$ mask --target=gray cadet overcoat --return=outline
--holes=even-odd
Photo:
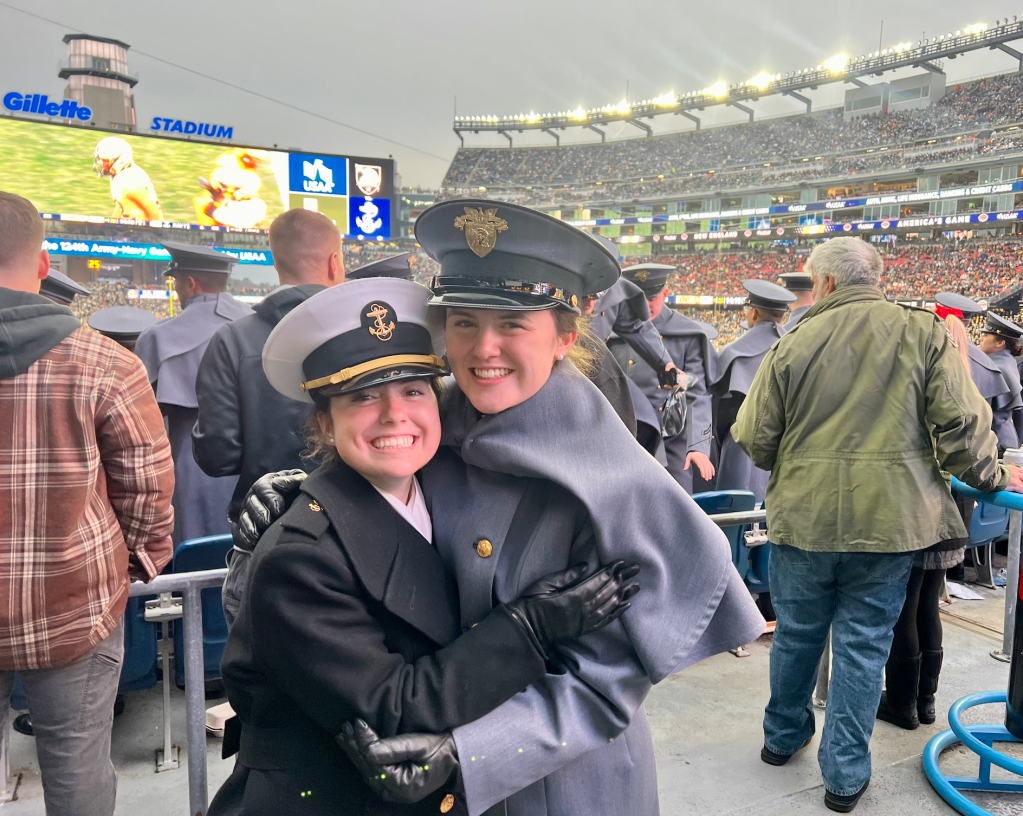
[[[1014,403],[1022,403],[1018,394],[1014,396],[999,367],[991,357],[979,349],[972,341],[968,341],[968,352],[971,376],[981,395],[990,404],[992,411],[992,429],[998,438],[999,448],[1016,448],[1018,441],[1013,423]]]
[[[801,306],[794,309],[790,310],[783,322],[784,327],[787,329],[792,329],[813,306]]]
[[[589,329],[600,341],[607,342],[613,332],[625,340],[646,363],[657,370],[662,370],[671,360],[655,327],[651,324],[646,295],[634,282],[621,278],[595,302]]]
[[[195,386],[200,361],[213,334],[224,324],[252,313],[249,307],[225,293],[197,295],[179,315],[160,321],[138,335],[135,351],[145,365],[162,411],[167,418],[169,436],[175,467],[175,487],[173,502],[175,511],[174,546],[193,538],[231,532],[226,512],[238,477],[211,478],[200,469],[193,456],[191,433],[199,412]]]
[[[621,559],[641,565],[641,590],[623,619],[558,651],[545,678],[485,716],[454,731],[471,816],[495,806],[509,816],[593,816],[597,814],[655,816],[658,812],[655,760],[643,702],[653,683],[710,655],[750,642],[762,633],[765,625],[732,563],[725,537],[657,462],[641,449],[593,385],[567,363],[562,363],[534,398],[496,415],[480,416],[457,389],[446,407],[441,451],[424,471],[423,484],[432,513],[436,546],[457,579],[463,630],[481,620],[496,603],[516,598],[535,579],[581,560],[606,564]],[[526,491],[542,499],[542,512],[529,534],[506,539]]]
[[[1010,423],[1003,423],[1000,428],[995,430],[999,437],[999,446],[1018,448],[1023,435],[1023,401],[1021,382],[1016,358],[1007,350],[1002,350],[989,355],[990,360],[999,368],[1009,389],[1009,393],[1005,398],[1002,407],[1010,419]],[[1008,442],[1013,444],[1004,444]]]
[[[687,452],[695,451],[710,455],[712,435],[712,401],[709,389],[713,378],[716,353],[709,342],[717,336],[716,330],[707,324],[693,320],[665,306],[651,322],[659,334],[666,351],[679,369],[696,379],[686,392],[688,413],[685,434],[665,442],[667,467],[672,476],[691,493],[692,486],[692,470],[684,471]],[[608,345],[617,360],[629,376],[639,387],[655,411],[660,411],[669,392],[659,387],[656,372],[642,360],[636,357],[618,335],[613,335]]]
[[[754,466],[748,455],[736,444],[730,433],[730,429],[763,359],[774,344],[787,330],[780,324],[768,321],[762,321],[753,325],[741,336],[721,350],[718,355],[715,381],[711,389],[714,401],[717,433],[720,447],[716,486],[717,490],[749,490],[754,493],[758,502],[764,502],[769,472]]]

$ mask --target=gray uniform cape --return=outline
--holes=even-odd
[[[607,342],[613,332],[625,340],[646,363],[658,370],[663,370],[668,363],[672,361],[665,349],[658,332],[651,323],[646,295],[634,282],[621,278],[595,302],[589,329],[602,341]]]
[[[174,545],[198,537],[231,532],[226,512],[238,477],[211,478],[200,469],[193,456],[191,432],[199,413],[195,386],[200,361],[213,334],[225,323],[253,313],[249,307],[225,293],[199,295],[191,300],[180,315],[160,321],[139,335],[134,351],[145,365],[159,404],[167,419],[169,436],[175,467],[175,489],[173,499],[175,512]]]
[[[1023,396],[1017,360],[1009,351],[1003,349],[994,353],[989,356],[1001,372],[1005,381],[1009,388],[1009,393],[1005,399],[1004,409],[1008,412],[1011,419],[1010,427],[1003,425],[1003,433],[999,435],[999,446],[1003,445],[1003,436],[1006,441],[1013,441],[1013,444],[1004,446],[1016,448],[1023,439]],[[1016,435],[1010,440],[1010,430]]]
[[[749,457],[732,438],[730,428],[736,414],[750,388],[761,363],[769,350],[785,332],[785,327],[770,321],[762,321],[753,325],[741,336],[718,352],[717,376],[712,388],[721,449],[718,464],[716,486],[718,490],[751,490],[759,503],[764,502],[769,472],[756,467]]]
[[[507,816],[592,816],[596,814],[657,815],[656,760],[642,703],[652,684],[708,656],[753,640],[765,626],[734,566],[725,537],[667,473],[639,447],[594,386],[569,365],[561,365],[533,398],[499,414],[480,416],[457,390],[446,407],[441,453],[425,468],[423,485],[433,512],[435,544],[457,581],[463,630],[482,619],[496,603],[515,598],[534,579],[581,559],[593,564],[623,559],[641,565],[642,589],[623,619],[558,651],[545,678],[479,720],[454,730],[470,814],[475,816],[504,800]],[[543,516],[524,540],[505,540],[521,499],[528,490],[544,498]],[[475,544],[485,537],[491,545],[482,557]]]
[[[685,433],[665,442],[667,466],[672,476],[690,493],[692,489],[692,470],[684,471],[687,452],[694,451],[710,456],[713,431],[712,404],[709,388],[713,378],[716,354],[710,343],[718,334],[713,327],[682,315],[665,306],[651,322],[658,331],[666,351],[678,367],[696,380],[686,392],[688,413]],[[642,360],[637,360],[617,335],[613,335],[608,344],[619,363],[641,391],[656,412],[663,406],[668,391],[659,388],[656,372]]]
[[[968,347],[971,376],[981,395],[992,408],[992,429],[998,438],[998,445],[1002,448],[1016,448],[1018,441],[1012,419],[1014,401],[1018,401],[1019,397],[1014,398],[1009,385],[1006,382],[1001,370],[992,358],[982,351],[970,340]]]
[[[789,313],[785,319],[783,324],[786,329],[789,329],[795,326],[812,307],[813,306],[801,306],[789,311]]]

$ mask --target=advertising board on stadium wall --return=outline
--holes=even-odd
[[[920,229],[949,227],[958,228],[973,225],[982,225],[995,226],[1023,219],[1023,210],[1014,211],[979,213],[872,221],[849,222],[838,224],[824,224],[800,228],[795,231],[805,236],[815,234],[866,232],[902,229]]]
[[[133,260],[170,261],[170,254],[161,244],[146,244],[83,240],[48,239],[44,240],[42,248],[54,254],[83,257],[102,257]],[[216,250],[232,257],[240,264],[263,265],[273,265],[272,252],[261,250],[243,250],[212,247]]]
[[[135,134],[11,117],[0,117],[0,188],[31,199],[46,220],[226,232],[265,233],[274,217],[287,210],[301,208],[319,211],[334,222],[345,239],[390,240],[396,202],[394,160],[325,154],[292,152],[178,139],[176,121],[159,117],[161,136]]]
[[[716,211],[700,211],[655,215],[566,221],[575,226],[609,226],[639,224],[657,224],[679,222],[695,222],[733,218],[743,218],[767,215],[774,216],[829,212],[888,204],[906,204],[1023,192],[1023,181],[1008,183],[951,188],[929,192],[921,192],[831,200],[818,202]]]

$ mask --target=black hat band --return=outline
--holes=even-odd
[[[428,329],[417,323],[397,321],[392,314],[381,319],[383,330],[376,327],[375,323],[345,332],[326,341],[307,356],[303,363],[303,372],[308,382],[331,377],[340,372],[385,358],[412,355],[420,357],[433,357],[432,339]]]
[[[553,283],[525,281],[518,279],[483,279],[472,277],[441,275],[435,277],[430,285],[435,296],[479,293],[493,295],[511,294],[525,301],[535,297],[545,302],[556,301],[572,308],[578,305],[579,299],[577,295]]]
[[[495,288],[505,288],[501,282],[507,282],[519,287],[540,284],[555,290],[565,290],[569,296],[585,294],[583,280],[580,275],[557,265],[538,258],[493,250],[482,260],[469,250],[448,252],[441,259],[441,277],[457,277],[485,282],[484,286]]]

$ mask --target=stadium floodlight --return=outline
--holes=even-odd
[[[774,77],[764,72],[761,72],[750,80],[749,83],[757,87],[758,89],[763,90],[769,87],[774,80]]]
[[[723,81],[719,81],[706,89],[708,93],[717,98],[722,98],[728,95],[728,87]]]
[[[840,54],[833,57],[824,63],[824,67],[828,69],[831,73],[838,74],[845,72],[849,59],[845,54]]]
[[[539,122],[542,117],[538,114],[534,112],[531,112],[525,116],[525,121],[530,123],[534,123]]]
[[[964,33],[968,35],[973,34],[979,35],[984,33],[988,27],[985,23],[978,23],[967,26],[963,29]]]
[[[588,118],[588,114],[584,109],[580,107],[571,112],[572,117],[577,120],[584,121]]]
[[[676,104],[678,98],[672,91],[661,95],[651,100],[652,103],[661,106],[670,106]]]

